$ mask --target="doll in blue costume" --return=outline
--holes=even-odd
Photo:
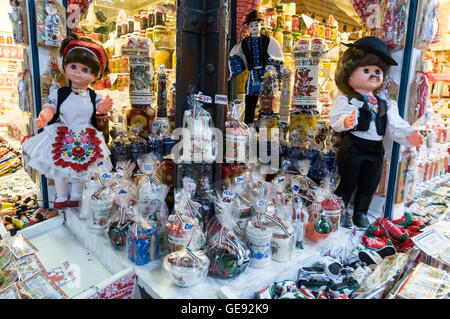
[[[23,145],[23,153],[26,165],[38,170],[41,174],[55,181],[56,197],[53,208],[60,209],[69,207],[74,208],[78,207],[84,184],[89,178],[92,171],[102,162],[104,170],[110,170],[112,166],[109,157],[110,153],[103,136],[97,125],[96,118],[96,113],[105,114],[112,109],[112,100],[107,96],[104,100],[88,86],[108,73],[108,59],[104,48],[92,39],[86,37],[80,38],[75,35],[71,35],[62,41],[59,53],[62,58],[64,72],[69,81],[69,86],[56,89],[51,91],[43,108],[36,120],[36,126],[37,130],[44,128],[42,132],[25,141]],[[69,183],[71,183],[71,190],[69,195]]]
[[[253,10],[246,17],[244,24],[248,25],[250,35],[234,46],[230,53],[229,64],[230,72],[231,76],[235,76],[241,73],[247,68],[249,72],[246,84],[245,109],[245,117],[244,122],[251,125],[254,121],[256,107],[261,87],[262,77],[265,74],[266,66],[270,65],[274,66],[280,79],[281,79],[281,69],[284,60],[284,56],[281,47],[275,38],[260,34],[261,28],[261,23],[262,19],[257,10]]]
[[[356,190],[354,207],[352,219],[353,224],[360,228],[366,228],[370,225],[367,214],[372,198],[381,178],[384,153],[383,139],[386,134],[398,143],[407,146],[420,146],[423,141],[422,135],[399,116],[397,103],[379,91],[390,66],[398,64],[389,55],[387,45],[381,40],[372,36],[368,36],[346,45],[349,47],[338,61],[335,76],[336,84],[342,94],[337,97],[333,105],[330,115],[330,125],[336,132],[343,132],[343,138],[337,156],[337,163],[340,182],[335,193],[343,199],[346,209],[355,188]],[[347,213],[343,216],[342,225],[349,228],[353,225]]]

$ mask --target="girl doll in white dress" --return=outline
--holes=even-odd
[[[84,183],[88,180],[93,170],[102,162],[102,169],[107,171],[113,169],[109,157],[110,153],[104,140],[102,133],[98,128],[96,120],[96,113],[105,114],[112,109],[112,101],[108,96],[103,100],[88,86],[108,73],[108,60],[105,50],[100,44],[89,38],[79,38],[74,34],[62,41],[59,53],[62,57],[63,69],[69,81],[69,86],[52,90],[36,121],[36,126],[38,130],[44,127],[43,131],[37,135],[25,141],[23,145],[23,153],[26,165],[36,169],[42,174],[55,181],[56,197],[53,208],[60,209],[68,207],[74,208],[78,207]],[[67,190],[71,182],[71,193]]]

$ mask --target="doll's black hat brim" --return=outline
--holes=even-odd
[[[261,16],[257,10],[254,10],[247,14],[245,22],[242,24],[248,24],[253,21],[262,21],[264,20]]]
[[[370,36],[361,38],[353,43],[341,43],[348,47],[355,47],[376,55],[387,63],[392,66],[396,66],[399,64],[395,60],[390,57],[388,53],[388,49],[385,43],[381,39]]]

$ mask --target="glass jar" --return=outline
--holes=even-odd
[[[133,33],[135,29],[134,22],[134,17],[130,16],[132,17],[128,17],[127,24],[127,34],[131,34]]]
[[[314,21],[312,25],[313,27],[313,37],[319,37],[320,31],[320,26],[318,21]]]
[[[166,12],[164,8],[162,7],[157,7],[155,10],[155,26],[166,26]]]
[[[134,17],[134,32],[138,31],[138,32],[140,31],[143,24],[141,18],[140,14],[135,14]]]
[[[336,26],[332,26],[331,29],[331,33],[330,40],[333,42],[337,42],[337,31],[338,31]]]
[[[325,25],[323,22],[319,24],[319,32],[318,37],[323,38],[325,38]]]
[[[149,134],[149,128],[148,124],[150,120],[150,118],[147,112],[147,108],[151,107],[149,106],[151,105],[132,105],[132,107],[128,109],[126,114],[127,120],[127,127],[139,129],[140,134]]]
[[[149,28],[153,28],[155,25],[155,16],[154,11],[149,9],[148,12],[148,26]]]
[[[281,49],[283,46],[283,31],[284,30],[276,28],[278,29],[273,29],[273,36],[277,41],[280,45]]]
[[[287,15],[285,16],[284,27],[284,31],[287,31],[292,32],[292,26],[293,22],[292,19],[292,15]]]
[[[146,30],[148,27],[148,11],[146,10],[140,10],[139,13],[141,21],[141,26],[140,30]]]
[[[331,27],[329,25],[325,25],[325,38],[326,40],[330,40],[331,38]]]
[[[266,26],[273,28],[276,28],[277,26],[277,14],[274,8],[270,8],[266,9],[265,20],[266,18]]]
[[[167,40],[168,34],[168,32],[167,27],[163,26],[155,26],[153,30],[153,42],[156,48],[158,48],[158,46],[162,40]]]
[[[152,40],[153,42],[153,28],[147,28],[146,31],[146,38],[148,38]]]
[[[293,15],[292,18],[292,27],[291,29],[293,33],[299,33],[300,31],[300,17],[297,15]]]
[[[292,53],[293,43],[293,37],[291,32],[287,31],[283,31],[283,43],[282,47],[283,53]]]
[[[282,6],[277,6],[276,13],[277,11],[277,19],[276,28],[279,29],[284,29],[285,22],[285,18],[283,12]]]
[[[155,67],[156,71],[161,65],[164,65],[166,69],[171,69],[171,53],[169,49],[157,49],[155,52]]]

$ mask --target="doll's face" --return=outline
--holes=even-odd
[[[76,62],[72,62],[67,64],[65,70],[66,75],[68,79],[72,82],[72,87],[79,89],[87,89],[90,83],[91,83],[96,79],[96,75],[92,73],[90,68],[85,65],[81,63]]]
[[[248,25],[249,33],[250,31],[251,36],[259,36],[261,27],[261,22],[259,21],[250,21]]]
[[[367,94],[371,93],[383,84],[383,71],[379,67],[375,65],[370,66],[365,66],[359,67],[355,70],[353,72],[348,80],[348,84],[357,92],[363,94]]]

